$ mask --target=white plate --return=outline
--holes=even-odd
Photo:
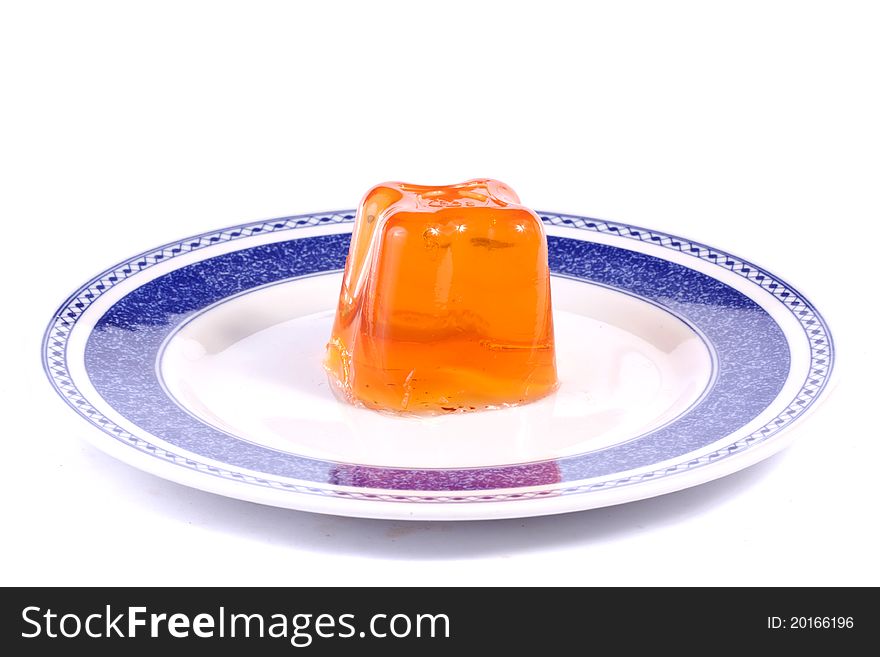
[[[653,231],[574,216],[541,213],[548,233],[560,390],[549,398],[518,408],[426,418],[393,417],[339,403],[330,392],[320,362],[329,333],[354,212],[344,211],[249,224],[172,243],[121,263],[81,287],[57,312],[45,335],[44,365],[55,388],[78,413],[102,431],[92,434],[97,446],[137,467],[188,485],[234,497],[296,509],[368,517],[435,519],[495,518],[557,513],[619,503],[672,491],[723,476],[768,456],[786,444],[784,432],[814,404],[826,385],[834,361],[831,337],[821,316],[803,296],[768,272],[719,250]]]

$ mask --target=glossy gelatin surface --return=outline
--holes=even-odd
[[[517,195],[503,183],[487,178],[438,187],[387,182],[370,189],[359,206],[343,280],[335,321],[325,361],[331,385],[345,400],[374,409],[417,414],[456,412],[523,404],[551,393],[557,385],[546,240],[540,218],[519,203]]]

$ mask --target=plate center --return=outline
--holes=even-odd
[[[501,410],[423,418],[395,417],[346,405],[332,395],[321,362],[331,326],[342,274],[327,274],[268,286],[231,298],[204,311],[173,333],[160,353],[157,368],[166,391],[190,414],[240,439],[289,453],[336,461],[388,467],[481,467],[543,460],[590,452],[629,441],[669,422],[696,403],[712,383],[714,360],[704,340],[684,321],[656,305],[613,289],[553,276],[552,289],[560,390],[555,395],[525,406]]]

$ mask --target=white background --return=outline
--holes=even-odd
[[[868,584],[879,585],[878,477],[876,297],[880,174],[880,24],[876,4],[848,2],[631,3],[459,2],[438,3],[294,2],[7,3],[0,12],[0,213],[2,220],[2,486],[3,533],[0,584]],[[93,274],[129,255],[176,238],[244,221],[354,206],[368,186],[386,179],[446,184],[482,175],[505,180],[533,207],[635,223],[712,244],[764,266],[806,292],[830,321],[841,355],[838,385],[788,450],[738,475],[661,498],[566,516],[473,523],[406,523],[337,518],[264,507],[184,488],[115,462],[82,439],[90,428],[55,397],[40,368],[39,341],[52,312],[68,293]]]

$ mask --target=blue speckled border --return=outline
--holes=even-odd
[[[222,241],[241,239],[255,234],[352,220],[351,212],[298,217],[238,227],[193,238],[129,260],[91,281],[60,308],[46,334],[44,365],[57,390],[82,415],[114,437],[156,457],[218,476],[276,488],[354,498],[425,501],[487,501],[596,490],[664,476],[712,462],[770,437],[803,412],[821,392],[831,368],[832,344],[824,323],[804,297],[768,273],[720,251],[654,231],[567,215],[542,214],[545,222],[651,242],[689,254],[731,270],[772,293],[798,317],[813,347],[811,375],[788,408],[768,425],[715,453],[633,478],[615,478],[615,474],[686,454],[723,438],[750,421],[774,400],[787,376],[790,358],[784,335],[771,317],[743,294],[709,276],[656,257],[618,247],[560,237],[549,237],[551,269],[556,273],[613,286],[650,299],[687,318],[709,338],[719,356],[719,377],[706,397],[685,416],[633,442],[592,453],[539,463],[470,469],[411,469],[368,467],[309,459],[234,440],[182,412],[162,391],[152,367],[157,349],[168,332],[193,313],[229,295],[282,279],[341,268],[347,250],[348,234],[311,237],[242,249],[177,269],[134,290],[109,309],[89,338],[85,357],[90,377],[102,396],[133,423],[184,449],[230,465],[228,470],[192,461],[133,436],[97,412],[70,382],[65,363],[66,339],[76,320],[94,299],[117,282],[163,260]],[[275,477],[358,487],[357,493],[278,481]],[[528,486],[546,489],[522,493],[464,494],[460,493]],[[369,489],[424,491],[435,494],[387,494]],[[602,478],[586,487],[563,485],[588,478]],[[234,471],[234,467],[263,472],[265,478]]]

